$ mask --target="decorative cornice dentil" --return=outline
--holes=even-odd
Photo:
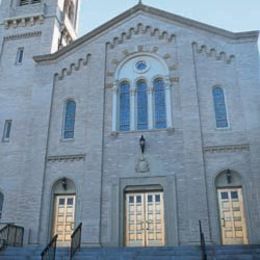
[[[88,63],[91,56],[91,54],[87,54],[85,58],[83,59],[84,58],[77,59],[79,60],[75,63],[71,63],[68,68],[63,68],[61,71],[61,72],[55,74],[55,76],[58,80],[62,80],[65,76],[67,76],[71,75],[73,71],[79,71],[82,66],[86,66]]]
[[[7,19],[4,21],[5,29],[14,28],[19,27],[32,26],[36,24],[41,24],[44,22],[45,16],[42,14],[36,14],[36,15],[25,17],[16,17]]]
[[[217,60],[221,60],[228,64],[229,64],[235,59],[235,55],[229,55],[224,51],[218,51],[214,48],[209,48],[208,46],[204,45],[198,46],[200,45],[196,42],[193,42],[192,45],[194,49],[197,53],[204,53],[209,57],[213,57]]]
[[[240,144],[238,145],[230,145],[216,146],[212,146],[204,147],[203,150],[204,152],[208,152],[212,153],[217,152],[228,152],[245,151],[249,151],[250,147],[249,144]]]
[[[17,34],[11,35],[4,37],[4,40],[16,40],[30,38],[34,37],[38,37],[43,33],[40,31],[36,31],[38,32],[30,32],[21,34]]]
[[[120,35],[113,38],[112,41],[107,42],[107,44],[111,49],[115,47],[115,46],[123,43],[127,40],[131,39],[134,36],[132,35],[144,34],[148,34],[153,37],[158,37],[158,39],[163,40],[170,42],[174,41],[176,37],[175,34],[168,32],[164,30],[163,31],[158,28],[153,28],[152,26],[148,25],[143,25],[142,23],[138,23],[135,27],[132,27],[127,30],[129,31],[125,31],[120,34]]]
[[[48,156],[47,158],[48,162],[53,162],[70,161],[74,161],[85,160],[86,156],[86,154],[76,154],[74,155],[64,155]]]

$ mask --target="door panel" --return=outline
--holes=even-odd
[[[221,227],[222,239],[222,243],[227,245],[230,244],[248,244],[247,231],[246,222],[244,212],[244,208],[242,190],[241,188],[229,188],[225,189],[218,189],[219,212],[220,216]]]
[[[138,247],[153,246],[163,246],[165,242],[164,239],[164,211],[163,192],[146,192],[144,193],[127,193],[126,196],[126,246]]]
[[[75,205],[75,196],[73,195],[57,195],[55,198],[54,218],[53,235],[58,234],[58,242],[69,242],[71,239],[71,235],[74,229],[74,225]]]

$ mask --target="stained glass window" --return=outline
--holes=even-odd
[[[139,80],[137,83],[137,128],[138,130],[147,129],[148,127],[148,118],[147,99],[147,85],[145,81],[143,80]]]
[[[120,101],[119,99],[120,104],[119,121],[119,129],[122,131],[129,131],[130,129],[130,87],[128,82],[126,81],[125,81],[120,84],[120,91],[119,96],[120,94]]]
[[[156,79],[154,82],[154,124],[155,128],[166,128],[166,114],[165,95],[165,89],[163,80],[159,79]]]
[[[75,101],[71,100],[68,100],[66,103],[65,117],[64,124],[64,139],[74,138],[74,131],[75,119],[76,105]]]
[[[213,90],[213,94],[214,104],[215,113],[216,127],[219,128],[223,128],[228,127],[227,114],[226,110],[225,99],[223,89],[219,87],[215,87]]]

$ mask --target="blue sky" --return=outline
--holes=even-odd
[[[144,4],[195,20],[209,24],[228,30],[236,32],[241,31],[260,30],[260,0],[195,0],[143,0]],[[80,23],[79,34],[82,35],[90,31],[128,9],[137,4],[138,0],[81,0]]]

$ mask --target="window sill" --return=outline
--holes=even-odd
[[[152,129],[137,130],[123,131],[115,131],[111,132],[111,136],[114,136],[115,137],[122,134],[124,135],[125,134],[144,133],[142,132],[168,132],[169,134],[173,134],[175,132],[175,128],[171,127],[172,128],[168,128]]]
[[[232,130],[230,126],[228,127],[218,127],[220,128],[215,127],[215,130],[218,131],[225,131],[223,132],[227,131],[231,131]]]
[[[73,142],[76,140],[73,138],[66,138],[68,139],[61,138],[60,141],[63,142]]]

